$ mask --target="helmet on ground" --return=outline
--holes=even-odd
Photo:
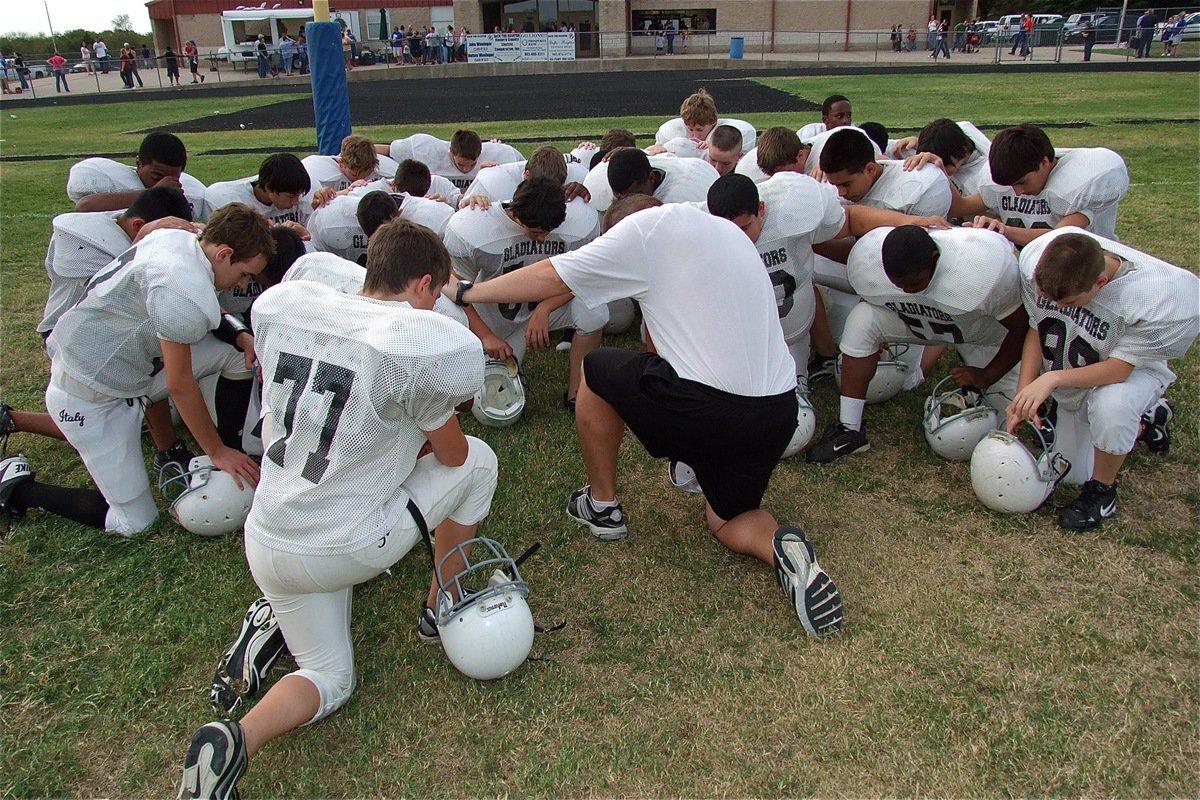
[[[488,359],[485,365],[483,383],[475,395],[472,410],[474,417],[482,424],[492,427],[507,427],[516,423],[522,415],[526,404],[526,396],[516,360],[511,357],[503,361]]]
[[[986,434],[973,451],[970,461],[970,470],[972,486],[979,500],[990,509],[1005,513],[1023,513],[1035,510],[1047,499],[1070,469],[1071,464],[1062,454],[1051,450],[1042,432],[1030,422],[1029,426],[1036,434],[1040,449],[1035,454],[1017,437],[1004,431],[995,430]]]
[[[491,680],[503,677],[518,668],[526,659],[531,649],[534,635],[533,618],[525,599],[530,591],[517,566],[501,544],[491,539],[480,537],[471,539],[455,547],[440,560],[436,573],[439,588],[437,602],[437,622],[440,641],[451,663],[462,673],[478,680]],[[460,558],[462,566],[458,572],[447,575],[450,563],[459,563]]]
[[[609,320],[603,330],[605,334],[612,335],[625,333],[632,325],[636,317],[636,308],[633,300],[625,298],[608,303]]]
[[[870,380],[865,398],[867,403],[872,404],[886,401],[896,396],[904,387],[910,367],[899,357],[908,351],[908,345],[887,343],[881,351],[874,376]],[[835,377],[840,390],[842,383],[842,355],[839,354],[835,367]]]
[[[160,473],[160,491],[166,499],[171,500],[170,513],[183,528],[197,535],[211,537],[230,533],[242,527],[249,513],[255,490],[247,483],[240,489],[232,475],[214,467],[209,456],[199,456],[191,459],[186,473],[173,462],[164,466]]]
[[[948,376],[937,384],[925,402],[923,418],[924,435],[932,450],[943,458],[954,461],[968,461],[977,445],[989,431],[997,429],[998,413],[985,400],[981,392],[975,388],[951,386],[948,391],[941,390],[952,378]]]
[[[816,415],[808,393],[799,389],[796,393],[798,402],[797,426],[789,443],[780,458],[789,458],[796,455],[808,445],[816,431]]]

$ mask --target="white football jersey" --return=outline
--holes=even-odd
[[[948,179],[943,171],[932,165],[926,165],[911,171],[905,171],[901,161],[881,161],[876,163],[882,168],[882,173],[868,192],[858,203],[864,205],[915,215],[945,216],[949,212],[952,197]]]
[[[398,163],[408,159],[414,159],[427,165],[431,172],[449,179],[460,192],[469,186],[480,170],[480,164],[488,161],[503,164],[525,160],[524,156],[513,146],[497,142],[483,141],[481,154],[470,171],[463,173],[455,166],[450,154],[450,142],[427,134],[415,134],[404,139],[394,140],[390,146],[390,156]]]
[[[93,157],[77,162],[70,170],[67,185],[67,195],[74,203],[92,194],[141,191],[149,187],[144,186],[134,167],[105,158]],[[185,196],[191,208],[194,220],[199,221],[206,219],[208,215],[205,199],[206,186],[198,180],[184,171],[179,178]]]
[[[474,196],[483,196],[497,202],[507,202],[511,200],[517,188],[524,179],[528,161],[522,161],[494,166],[480,170],[468,188],[462,193],[461,198],[468,198]],[[567,169],[566,182],[584,182],[588,172],[587,166],[570,154],[565,157]]]
[[[827,131],[827,125],[823,122],[813,122],[805,125],[797,130],[797,135],[802,141],[809,140]]]
[[[431,174],[431,183],[425,197],[439,195],[444,198],[451,211],[456,210],[458,199],[461,193],[449,180],[439,175]],[[361,196],[372,191],[383,191],[393,194],[399,193],[393,179],[389,178],[381,178],[351,190],[348,194]]]
[[[655,144],[664,145],[671,140],[681,138],[690,139],[686,125],[680,116],[663,122],[656,133]],[[756,128],[747,121],[733,118],[718,118],[716,125],[729,125],[738,129],[742,134],[742,145],[741,150],[743,154],[755,147],[756,139]],[[711,131],[707,140],[711,141]]]
[[[856,293],[866,302],[893,310],[918,340],[959,344],[999,346],[1008,331],[1000,322],[1021,307],[1020,280],[1013,246],[1002,236],[984,229],[962,228],[929,231],[940,253],[930,285],[920,292],[909,294],[892,284],[885,273],[882,261],[882,242],[894,228],[876,228],[857,240],[848,259],[847,276]]]
[[[1106,148],[1076,148],[1062,151],[1046,182],[1042,192],[1037,195],[1017,195],[1011,187],[998,185],[991,179],[990,170],[980,183],[979,192],[986,207],[996,213],[1006,225],[1023,228],[1054,228],[1065,217],[1074,213],[1083,213],[1090,221],[1087,230],[1114,241],[1118,238],[1115,232],[1117,209],[1129,186],[1129,177],[1125,163],[1120,155]]]
[[[308,226],[314,250],[333,253],[340,257],[365,266],[368,238],[362,229],[357,218],[358,207],[364,195],[354,193],[335,198],[329,203],[315,211],[310,218]],[[395,197],[400,206],[400,217],[429,228],[441,237],[453,212],[448,205],[439,202],[397,193]]]
[[[757,146],[743,156],[735,167],[734,172],[751,178],[756,184],[760,184],[765,181],[770,177],[759,167],[757,160]]]
[[[540,242],[528,237],[520,225],[510,218],[503,205],[495,204],[485,210],[465,208],[455,213],[447,227],[445,241],[451,256],[454,273],[474,281],[482,282],[552,256],[572,251],[591,241],[598,235],[599,221],[597,213],[579,198],[568,203],[565,221]],[[476,308],[485,322],[491,327],[512,324],[525,324],[535,304],[518,304],[477,304]]]
[[[831,130],[827,130],[808,137],[797,133],[802,142],[811,146],[806,165],[806,171],[810,174],[819,167],[820,155],[824,145],[833,134],[842,131],[856,131],[867,139],[871,144],[877,159],[883,157],[883,152],[875,142],[860,128],[856,126],[842,126]]]
[[[1165,372],[1167,384],[1173,377],[1164,362],[1184,355],[1200,332],[1200,278],[1190,272],[1092,232],[1069,226],[1044,234],[1023,248],[1020,255],[1021,291],[1031,325],[1041,334],[1044,369],[1053,370],[1086,366],[1114,357],[1138,367],[1156,367]],[[1085,307],[1064,308],[1038,294],[1033,280],[1034,270],[1052,240],[1069,233],[1081,233],[1097,241],[1105,251],[1125,261],[1114,276]]]
[[[366,274],[366,268],[328,252],[316,252],[307,254],[297,259],[285,275],[283,281],[311,281],[323,284],[342,293],[353,294],[361,294]],[[468,320],[464,310],[443,295],[438,295],[433,310],[464,326],[468,326]]]
[[[669,155],[649,156],[651,168],[663,172],[663,178],[653,195],[664,203],[706,202],[709,187],[719,176],[715,168],[705,160],[686,158],[679,158]],[[600,162],[589,173],[583,184],[591,196],[590,204],[599,212],[604,212],[612,204],[613,196],[607,173],[608,162]]]
[[[76,380],[108,397],[135,398],[144,395],[153,377],[163,368],[160,339],[187,344],[197,343],[221,322],[211,263],[202,250],[197,235],[186,231],[166,229],[154,232],[124,252],[97,273],[88,284],[84,297],[58,320],[51,338],[55,351],[54,364]]]
[[[346,294],[312,281],[286,281],[264,293],[255,308],[256,347],[262,370],[264,418],[270,419],[260,481],[245,529],[248,537],[273,548],[303,555],[336,555],[356,551],[388,535],[406,512],[408,496],[401,486],[411,473],[427,435],[447,422],[458,405],[471,397],[482,383],[484,357],[478,338],[437,314],[396,303]]]
[[[230,203],[243,203],[258,212],[274,225],[290,221],[304,223],[311,208],[311,204],[307,204],[301,200],[296,206],[289,209],[281,209],[273,205],[259,202],[254,193],[253,182],[257,180],[257,175],[237,180],[213,183],[207,189],[205,198],[209,214]]]
[[[837,236],[845,223],[845,212],[833,187],[818,183],[808,176],[787,172],[777,174],[758,186],[760,200],[765,208],[762,227],[755,245],[771,280],[785,337],[807,330],[812,321],[812,304],[807,299],[811,297],[814,262],[813,244],[827,241]]]
[[[130,246],[130,238],[117,222],[123,211],[105,212],[74,212],[56,216],[52,222],[53,229],[46,255],[45,268],[50,281],[50,287],[42,321],[37,326],[38,331],[44,333],[52,330],[62,314],[75,305],[84,294],[87,283],[95,274]]]

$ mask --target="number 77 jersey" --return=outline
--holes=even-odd
[[[1064,227],[1039,237],[1021,250],[1020,263],[1022,297],[1030,318],[1030,325],[1039,331],[1045,370],[1055,370],[1084,367],[1112,357],[1160,373],[1165,386],[1175,379],[1165,362],[1183,356],[1200,332],[1200,277],[1130,247],[1074,227]],[[1081,307],[1062,307],[1037,293],[1033,272],[1052,241],[1066,234],[1081,234],[1097,241],[1106,253],[1122,259],[1122,265],[1091,302]]]
[[[445,425],[457,405],[472,397],[482,382],[484,359],[478,339],[462,326],[434,312],[414,309],[406,303],[384,301],[343,293],[311,281],[290,281],[263,292],[255,306],[256,349],[262,370],[265,453],[259,486],[246,530],[255,540],[301,554],[340,554],[353,551],[391,530],[405,510],[408,497],[402,485],[413,469],[426,433]]]

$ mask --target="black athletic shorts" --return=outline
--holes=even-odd
[[[749,397],[728,393],[697,382],[680,378],[671,365],[656,354],[601,347],[584,358],[584,373],[588,387],[613,407],[652,457],[680,460],[692,467],[707,500],[716,514],[726,521],[748,510],[759,509],[772,472],[796,428],[798,407],[794,391],[766,397]]]

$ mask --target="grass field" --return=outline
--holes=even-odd
[[[663,467],[629,439],[621,455],[622,495],[633,532],[623,543],[599,543],[564,517],[565,497],[585,480],[571,419],[558,409],[567,360],[555,351],[528,357],[532,404],[522,425],[482,432],[500,456],[501,478],[492,515],[482,529],[517,553],[536,540],[546,545],[525,568],[539,622],[567,621],[565,630],[534,642],[534,660],[504,681],[481,685],[454,672],[439,649],[418,646],[414,621],[430,569],[419,547],[385,577],[356,589],[357,693],[341,713],[265,748],[240,786],[246,796],[999,796],[1198,796],[1196,572],[1198,357],[1195,349],[1175,366],[1176,445],[1165,459],[1137,450],[1122,473],[1120,514],[1095,535],[1065,535],[1049,511],[1008,518],[985,511],[971,492],[966,465],[942,462],[927,449],[920,431],[920,391],[868,409],[872,451],[826,468],[784,461],[774,474],[767,507],[808,530],[847,604],[847,631],[828,641],[806,639],[766,568],[723,550],[705,531],[699,500],[671,489]],[[246,569],[240,537],[200,540],[165,519],[132,543],[33,512],[0,543],[3,673],[0,796],[165,796],[174,792],[188,735],[211,716],[206,694],[213,666],[256,589]],[[1200,108],[1195,74],[778,78],[764,82],[816,101],[835,91],[854,98],[856,116],[910,131],[939,115],[995,127],[1025,121],[1047,123],[1056,146],[1109,146],[1124,155],[1133,181],[1117,226],[1122,240],[1189,269],[1197,270]],[[72,160],[96,152],[133,152],[146,128],[293,98],[263,97],[118,103],[78,112],[25,107],[3,120],[3,155],[64,157],[3,164],[0,180],[3,400],[19,408],[40,409],[48,365],[36,326],[45,297],[44,254],[52,216],[70,209],[63,188]],[[213,148],[279,147],[304,154],[316,139],[312,129],[239,131],[188,135],[189,171],[207,183],[254,173],[262,154],[206,155]],[[543,137],[568,146],[617,124],[650,136],[660,118],[488,123],[479,132],[515,141],[526,153]],[[42,479],[89,485],[70,446],[18,434],[9,446],[28,454]],[[836,390],[822,383],[814,395],[822,427],[835,415]],[[761,127],[808,122],[798,115],[738,113]],[[421,129],[408,126],[360,131],[384,141]]]

